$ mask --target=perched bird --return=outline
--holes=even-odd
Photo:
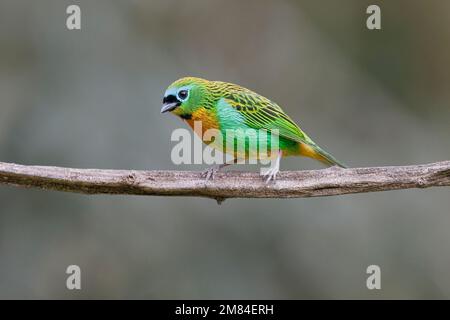
[[[226,131],[239,129],[276,130],[278,141],[278,149],[276,154],[268,154],[268,157],[273,158],[272,166],[264,175],[266,181],[275,180],[279,170],[281,156],[303,156],[315,159],[328,166],[337,166],[345,168],[345,166],[311,140],[276,103],[250,90],[235,84],[192,77],[185,77],[176,81],[169,86],[164,95],[161,113],[170,112],[183,119],[193,129],[195,121],[201,121],[202,125],[201,139],[207,143],[211,143],[203,138],[203,133],[209,129],[216,129],[223,133],[226,139]],[[245,147],[245,154],[236,154],[236,150],[221,150],[233,155],[233,164],[241,158],[249,157],[252,146],[247,143]],[[227,163],[210,168],[204,173],[207,179],[213,178],[214,173],[223,167],[232,163]],[[268,136],[268,145],[272,138]]]

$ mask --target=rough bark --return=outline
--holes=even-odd
[[[348,194],[402,189],[450,186],[450,160],[436,163],[406,166],[376,167],[341,169],[336,167],[320,170],[296,171],[281,171],[275,183],[265,184],[257,172],[226,171],[217,173],[214,180],[206,181],[199,172],[183,171],[146,171],[124,170],[80,169],[39,166],[27,166],[0,162],[0,184],[86,194],[105,194],[206,197],[216,199],[219,203],[228,198],[292,198],[330,196]]]

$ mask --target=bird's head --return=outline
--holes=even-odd
[[[207,91],[207,87],[208,81],[200,78],[186,77],[178,80],[171,84],[167,89],[164,95],[161,113],[170,112],[181,117],[181,118],[188,119],[191,117],[192,113],[203,105],[205,95]]]

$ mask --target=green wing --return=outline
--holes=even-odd
[[[292,120],[277,104],[258,94],[250,90],[231,84],[225,84],[223,87],[222,95],[227,103],[236,110],[243,116],[245,124],[250,128],[259,129],[272,130],[277,129],[279,132],[279,136],[301,143],[311,146],[317,156],[312,157],[328,165],[337,165],[346,168],[345,164],[340,162],[330,154],[322,149],[311,140]]]
[[[247,89],[242,88],[242,90],[229,92],[225,97],[225,101],[242,115],[247,126],[256,129],[261,129],[272,130],[276,129],[279,131],[279,135],[288,139],[299,142],[314,145],[316,145],[293,121],[277,104],[260,95],[253,92]]]

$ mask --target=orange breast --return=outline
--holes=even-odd
[[[185,121],[194,131],[198,131],[197,134],[200,134],[200,123],[201,121],[201,139],[205,132],[210,129],[219,129],[219,125],[216,114],[204,108],[200,108],[193,112],[191,119]],[[196,126],[195,127],[195,122],[199,122]]]

